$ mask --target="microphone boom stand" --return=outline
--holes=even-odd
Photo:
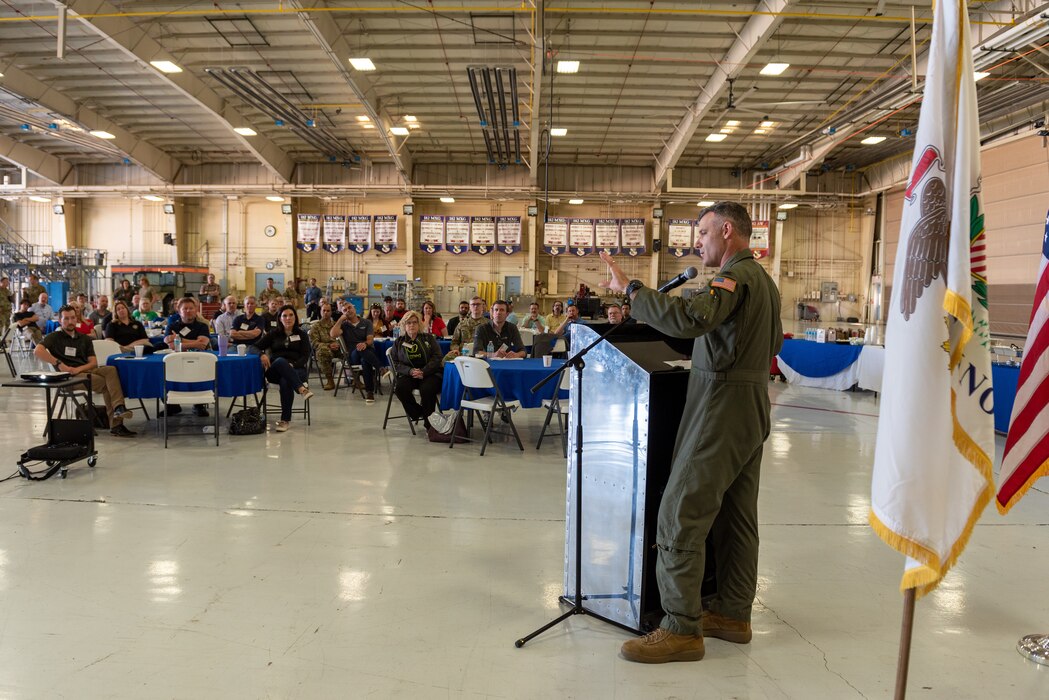
[[[570,367],[575,369],[577,377],[577,390],[575,444],[575,475],[576,483],[575,506],[576,513],[575,526],[575,591],[573,599],[569,600],[563,596],[558,599],[573,605],[568,611],[515,642],[515,647],[520,648],[533,638],[573,616],[586,614],[625,629],[631,628],[603,617],[583,607],[583,602],[586,598],[582,594],[582,497],[583,445],[582,402],[583,370],[585,366],[584,357],[587,353],[623,324],[612,325],[594,341],[566,360],[565,364],[551,373],[530,389],[535,394],[538,390]]]

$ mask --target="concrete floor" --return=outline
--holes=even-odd
[[[711,639],[702,662],[650,667],[628,663],[616,655],[628,633],[589,617],[575,618],[518,650],[512,642],[557,614],[563,564],[565,465],[555,440],[534,450],[542,412],[526,410],[519,420],[527,450],[497,442],[482,459],[473,447],[447,449],[410,435],[403,422],[381,431],[382,401],[370,407],[347,392],[315,398],[313,427],[296,420],[290,433],[229,437],[217,448],[204,436],[176,437],[168,451],[140,416],[130,424],[141,432],[134,442],[101,437],[98,469],[75,468],[67,479],[33,483],[16,478],[0,486],[0,698],[359,698],[886,698],[892,695],[900,620],[902,559],[879,541],[866,524],[878,405],[871,396],[771,385],[774,424],[762,467],[760,579],[752,644],[743,647]],[[911,698],[1049,698],[1049,670],[1026,661],[1013,649],[1020,635],[1049,631],[1049,605],[1044,594],[1049,496],[1032,491],[1008,518],[988,509],[959,564],[937,591],[918,603],[910,683]],[[23,447],[40,442],[44,400],[36,392],[0,390],[0,433],[5,477]]]

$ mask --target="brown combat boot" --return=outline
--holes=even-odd
[[[752,629],[750,623],[737,620],[723,616],[707,609],[702,615],[702,627],[704,636],[716,638],[738,644],[748,644],[752,638]]]
[[[335,389],[335,384],[332,378],[327,378],[322,386],[323,390],[328,391]]]
[[[705,653],[703,636],[693,635],[677,635],[661,627],[648,634],[625,642],[621,648],[620,655],[627,660],[642,663],[663,663],[677,661],[697,661],[702,659]]]

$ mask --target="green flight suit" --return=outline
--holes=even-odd
[[[310,341],[315,351],[319,367],[326,382],[334,381],[332,362],[335,357],[341,357],[341,351],[337,349],[331,349],[330,344],[337,341],[331,338],[330,332],[335,323],[330,319],[322,319],[314,322],[310,327],[309,334]]]
[[[471,349],[473,348],[475,332],[478,327],[488,322],[487,318],[474,319],[471,315],[460,321],[451,337],[451,344],[449,352],[444,357],[444,362],[453,361],[455,357],[459,356],[462,348],[464,344]]]
[[[265,306],[272,299],[279,298],[283,298],[283,295],[281,291],[275,288],[274,289],[264,288],[257,296],[257,300],[261,306]]]
[[[660,505],[657,524],[657,578],[665,617],[661,626],[676,634],[702,634],[700,586],[704,574],[705,542],[710,533],[715,549],[718,591],[710,609],[732,619],[749,622],[757,581],[758,537],[757,504],[762,447],[770,432],[770,405],[767,386],[771,361],[782,345],[779,290],[748,249],[733,255],[710,284],[689,301],[642,288],[633,298],[632,315],[668,335],[695,339],[686,402],[680,423],[669,480]]]
[[[10,288],[6,288],[0,287],[0,337],[6,331],[9,325],[12,314],[13,294]]]
[[[40,294],[46,293],[47,291],[43,286],[38,283],[33,285],[29,285],[23,288],[22,298],[29,300],[30,304],[37,304]]]

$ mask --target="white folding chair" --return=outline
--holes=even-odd
[[[542,399],[542,406],[549,409],[535,449],[539,450],[552,418],[556,415],[559,428],[559,433],[550,433],[550,435],[560,435],[562,444],[563,454],[567,459],[567,435],[569,407],[560,403],[560,392],[569,390],[571,378],[570,368],[566,367],[562,372],[558,387],[552,399]]]
[[[163,400],[166,405],[193,405],[214,403],[214,422],[215,444],[219,445],[219,399],[217,385],[217,356],[209,352],[180,352],[167,355],[163,358],[164,366],[164,392]],[[202,390],[169,390],[169,383],[206,383],[211,382],[211,388]],[[168,423],[170,411],[165,410],[163,421],[163,430],[165,449],[168,442]]]
[[[564,338],[558,338],[554,344],[552,350],[552,354],[562,354],[567,352],[567,344]]]
[[[122,350],[117,342],[111,339],[94,339],[92,343],[98,366],[105,366],[110,357],[121,354]],[[141,398],[138,398],[138,402],[146,419],[149,420],[148,412]]]
[[[458,371],[463,388],[460,398],[460,408],[456,410],[452,423],[456,426],[463,411],[476,411],[479,415],[484,432],[480,453],[483,456],[494,432],[509,434],[503,431],[493,431],[493,426],[497,415],[501,415],[508,424],[520,449],[524,449],[512,419],[512,411],[522,407],[518,400],[506,401],[504,400],[491,372],[490,364],[482,359],[469,356],[461,356],[454,359],[455,366]],[[473,397],[473,390],[491,390],[495,395]],[[467,438],[457,438],[453,429],[450,442],[450,450],[457,440],[467,440]]]

